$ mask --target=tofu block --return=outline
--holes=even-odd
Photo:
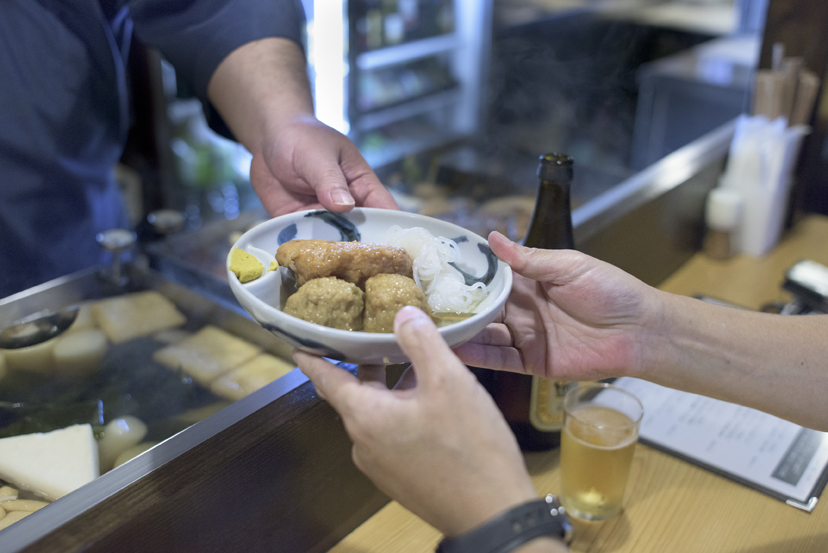
[[[90,482],[99,476],[99,466],[97,446],[91,425],[76,425],[46,433],[36,433],[0,439],[0,478],[22,488],[38,494],[50,500],[55,500]]]
[[[272,382],[295,368],[295,364],[287,362],[270,354],[263,353],[226,374],[214,380],[211,386],[211,391],[215,394],[235,401],[242,398]]]
[[[154,355],[154,360],[174,370],[180,368],[188,375],[201,384],[208,387],[213,380],[256,356],[261,352],[261,348],[214,326],[208,325],[188,338],[178,343],[156,351]]]
[[[92,305],[92,314],[95,321],[110,341],[117,344],[136,338],[146,336],[167,328],[174,328],[182,325],[186,322],[186,318],[171,301],[161,294],[155,291],[147,291],[124,295],[99,301]]]

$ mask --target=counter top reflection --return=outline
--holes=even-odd
[[[574,521],[575,533],[572,551],[587,553],[695,553],[699,551],[743,553],[822,553],[828,549],[828,505],[820,504],[809,514],[743,486],[643,445],[636,448],[624,512],[612,520],[593,523]],[[768,303],[789,301],[790,297],[781,287],[785,271],[797,261],[807,258],[828,265],[828,217],[808,216],[797,223],[770,255],[760,259],[740,256],[725,262],[711,260],[699,252],[661,285],[662,290],[685,295],[703,294],[754,309]],[[432,553],[441,538],[441,534],[395,502],[391,502],[332,549],[332,553]],[[525,455],[526,463],[539,494],[556,493],[560,490],[558,451]]]

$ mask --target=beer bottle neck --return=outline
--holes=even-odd
[[[524,242],[525,246],[547,249],[574,249],[574,241],[571,217],[570,196],[570,183],[568,179],[555,180],[541,179],[538,191],[535,209],[531,223]]]

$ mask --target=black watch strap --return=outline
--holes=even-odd
[[[559,504],[554,496],[550,494],[544,498],[520,505],[468,532],[459,536],[442,540],[437,548],[436,553],[506,553],[533,539],[543,536],[552,536],[562,540],[567,544],[571,541],[572,529],[563,507]]]

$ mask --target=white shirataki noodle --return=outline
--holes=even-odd
[[[386,245],[404,248],[413,260],[413,271],[414,279],[424,292],[430,308],[436,313],[448,312],[467,313],[474,313],[481,302],[488,293],[486,285],[482,283],[476,283],[470,286],[465,284],[464,280],[457,270],[450,266],[450,262],[460,262],[461,252],[454,241],[443,237],[436,237],[426,229],[418,227],[405,229],[395,225],[387,230]]]

